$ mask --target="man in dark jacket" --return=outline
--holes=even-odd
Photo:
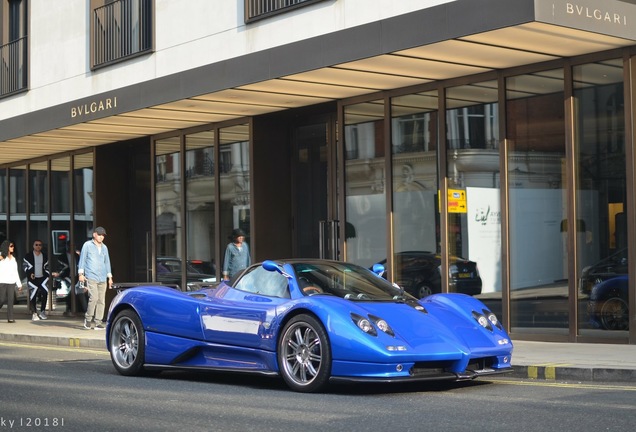
[[[33,244],[33,251],[28,253],[23,260],[23,269],[26,275],[29,292],[29,303],[33,321],[48,319],[45,312],[48,295],[48,282],[50,276],[48,258],[42,250],[43,244],[41,240],[35,240]],[[40,308],[39,313],[37,306],[38,300],[40,300]],[[52,275],[56,277],[57,273]]]

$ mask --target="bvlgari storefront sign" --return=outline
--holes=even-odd
[[[117,96],[109,97],[101,99],[82,104],[73,105],[70,109],[70,114],[71,118],[81,118],[91,114],[104,113],[111,111],[117,107]]]
[[[536,20],[547,23],[583,30],[590,31],[601,34],[636,40],[636,3],[632,0],[535,0],[535,6]]]

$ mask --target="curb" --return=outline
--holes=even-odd
[[[106,344],[105,340],[97,339],[89,339],[70,337],[45,336],[25,335],[19,334],[15,335],[0,334],[0,341],[11,342],[19,342],[35,344],[42,344],[75,348],[83,348],[102,349],[106,351]]]
[[[623,383],[630,382],[636,382],[636,370],[630,369],[624,369],[606,368],[600,367],[596,368],[574,367],[567,365],[535,365],[527,366],[513,365],[513,372],[507,376],[516,378],[542,380],[551,381],[569,381],[592,382],[619,382]]]

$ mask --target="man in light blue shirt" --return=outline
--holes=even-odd
[[[85,284],[89,297],[88,306],[85,314],[84,329],[91,329],[91,324],[94,319],[95,324],[94,330],[102,330],[105,328],[102,322],[104,316],[106,288],[112,288],[113,283],[108,248],[103,242],[106,235],[106,230],[100,226],[93,230],[93,239],[86,241],[82,247],[78,267],[78,278],[81,283]]]

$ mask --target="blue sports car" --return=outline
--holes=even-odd
[[[301,392],[321,391],[331,382],[391,382],[425,380],[470,380],[478,377],[511,371],[512,342],[494,314],[479,300],[463,294],[437,294],[418,300],[366,268],[338,261],[300,260],[268,261],[250,266],[236,280],[198,291],[184,292],[167,287],[151,286],[136,287],[122,291],[111,301],[106,336],[107,346],[116,371],[124,375],[137,375],[147,371],[173,368],[257,373],[268,375],[280,375],[291,389]],[[385,270],[378,265],[374,270],[378,273]]]

